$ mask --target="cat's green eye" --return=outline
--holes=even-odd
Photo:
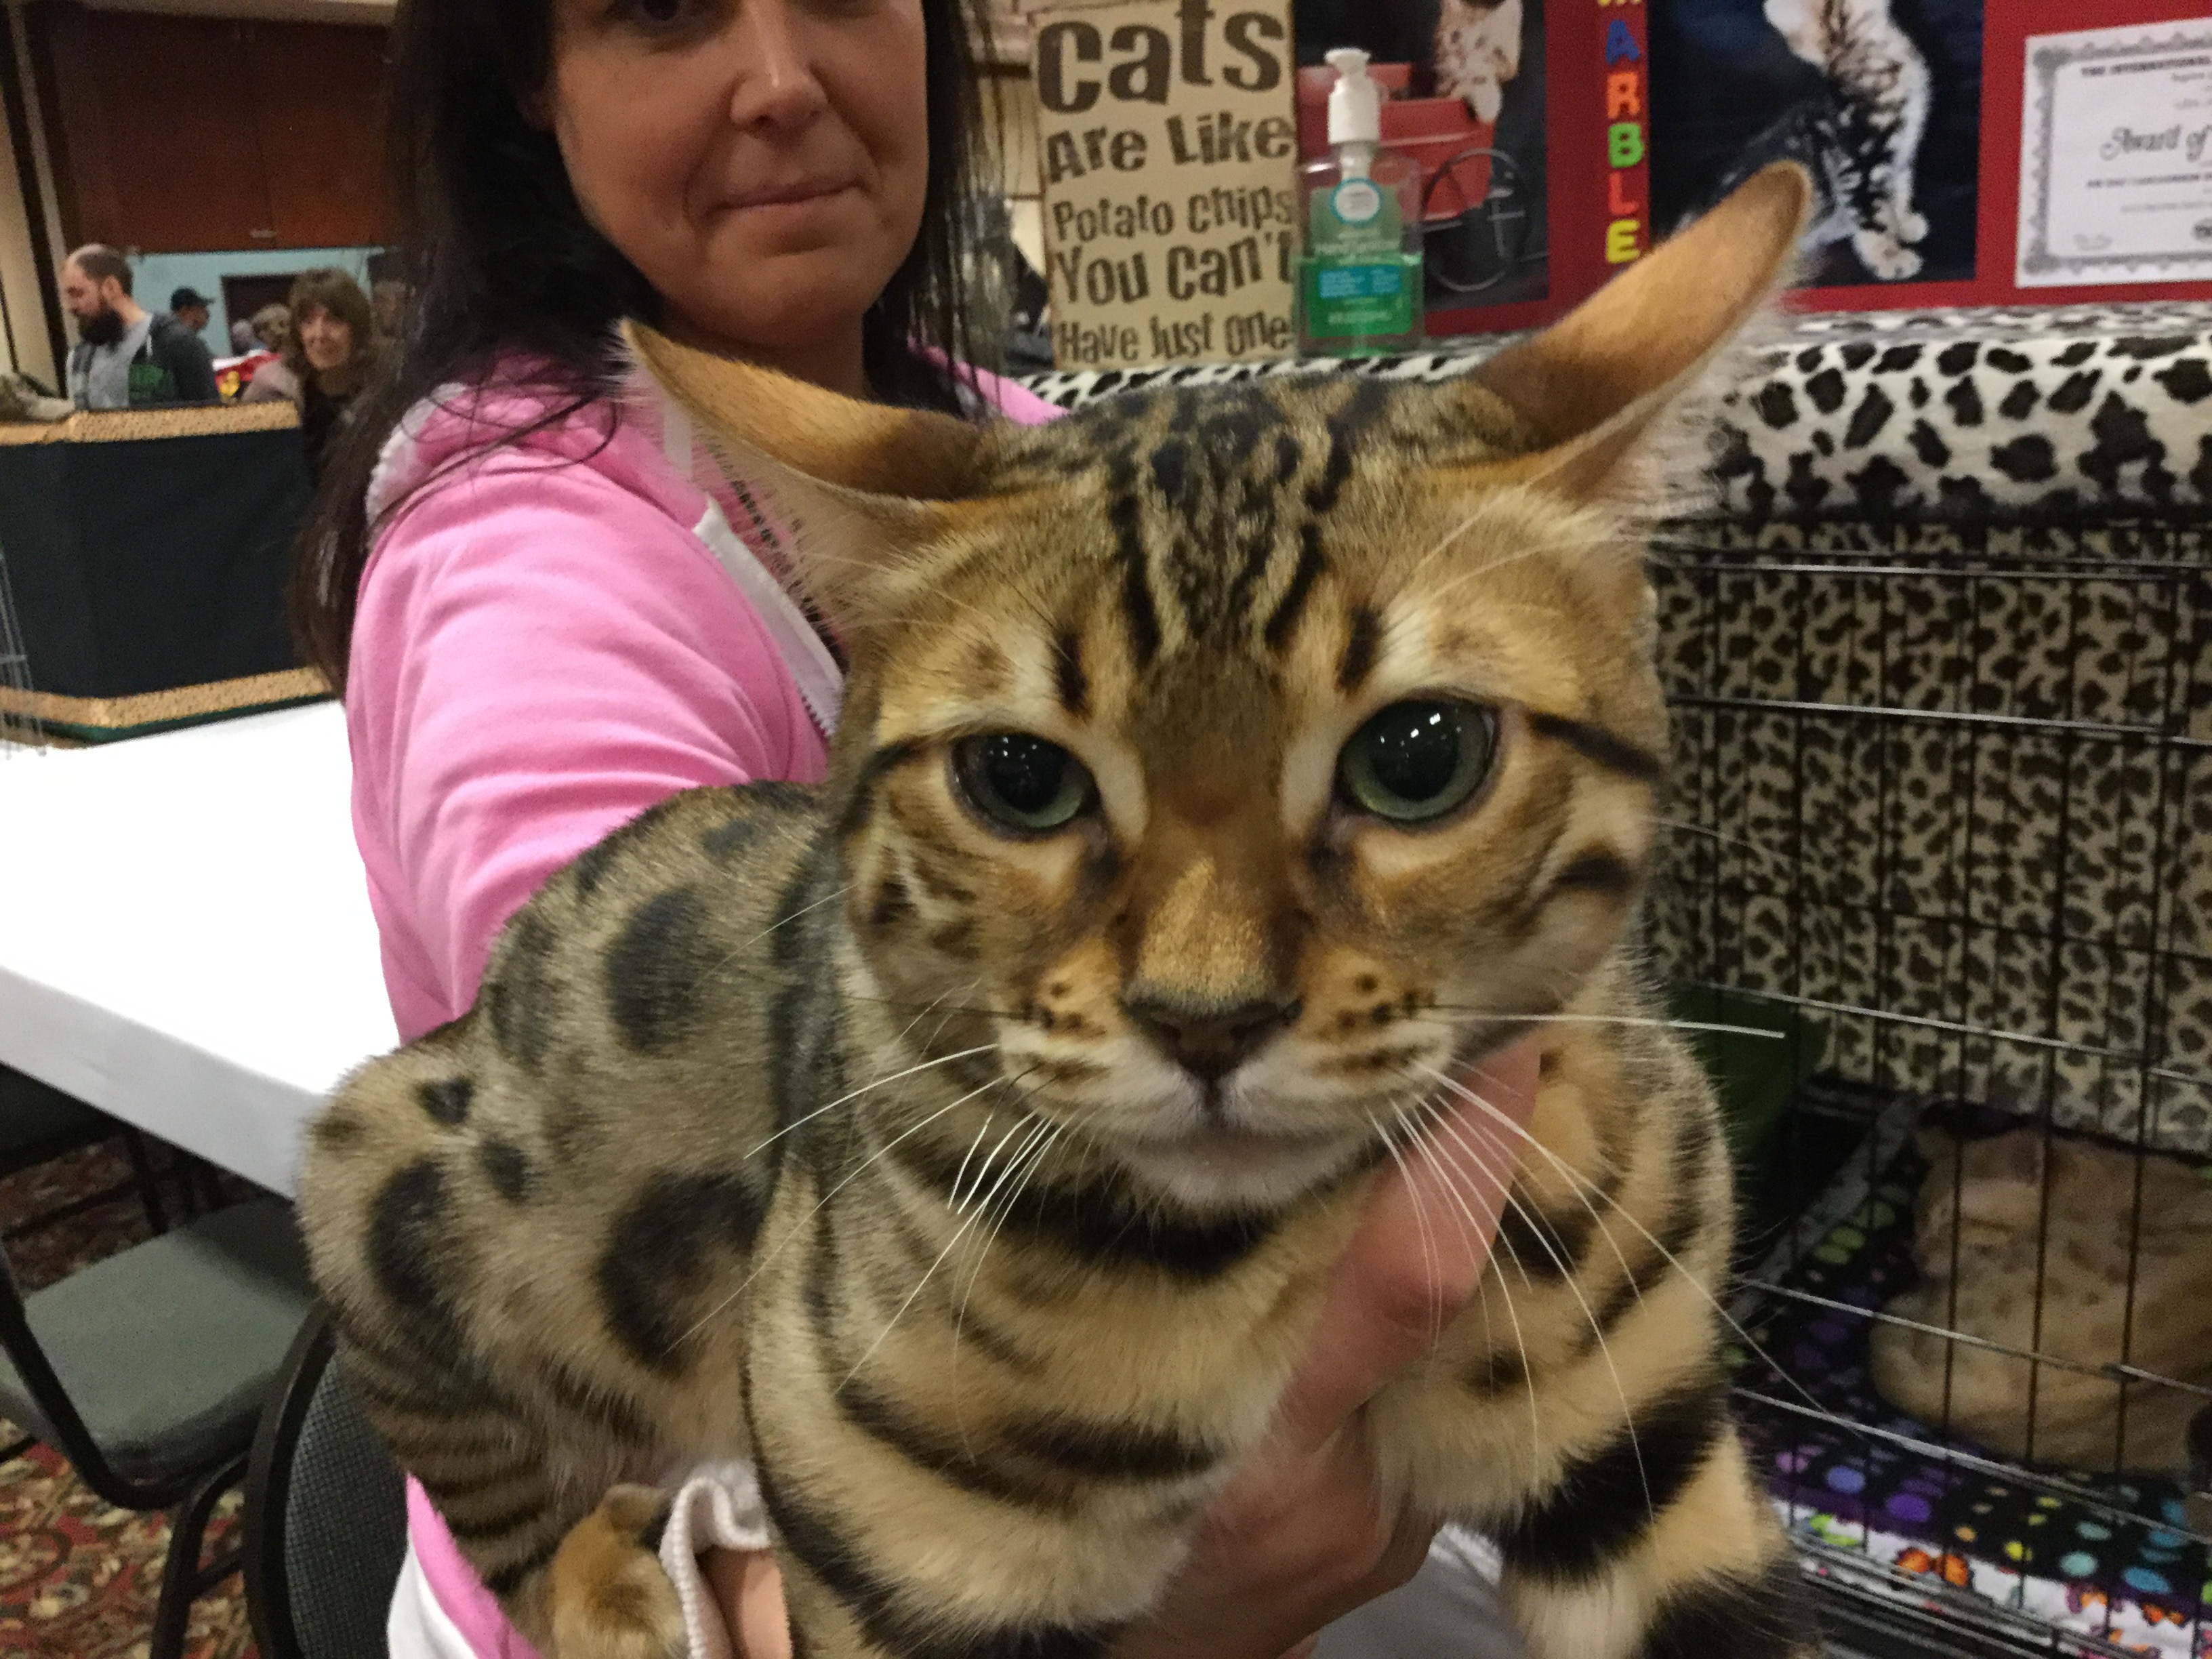
[[[961,739],[953,750],[954,771],[962,789],[976,811],[994,823],[1021,834],[1045,834],[1062,829],[1087,810],[1096,792],[1089,772],[1069,751],[1041,738],[1021,732],[1000,732]]]
[[[1350,807],[1400,823],[1419,823],[1439,818],[1470,799],[1487,775],[1495,750],[1495,726],[1490,712],[1473,704],[1440,699],[1423,699],[1394,703],[1370,718],[1346,743],[1338,759],[1338,793]]]

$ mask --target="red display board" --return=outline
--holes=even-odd
[[[1562,314],[1694,209],[1697,191],[1726,185],[1720,130],[1731,119],[1748,129],[1741,88],[1765,84],[1787,89],[1793,73],[1814,86],[1819,44],[1802,34],[1820,11],[1816,0],[1670,0],[1656,14],[1641,0],[1505,0],[1527,9],[1520,73],[1541,86],[1508,84],[1500,134],[1539,93],[1543,166],[1519,165],[1532,185],[1545,239],[1521,282],[1458,302],[1431,283],[1429,318],[1432,336],[1530,327]],[[2172,281],[2024,287],[2016,283],[2026,43],[2033,36],[2205,19],[2212,6],[2202,0],[1894,0],[1898,27],[1911,25],[1933,92],[1913,118],[1928,122],[1917,149],[1925,192],[1908,218],[1929,221],[1923,235],[1877,239],[1861,258],[1849,239],[1808,254],[1814,281],[1791,297],[1796,308],[1838,310],[2212,298],[2212,281]],[[1299,58],[1309,65],[1344,32],[1356,10],[1299,0]],[[1443,167],[1489,135],[1469,113],[1444,131],[1433,108],[1406,113],[1435,130],[1424,135]],[[1328,82],[1307,70],[1301,103],[1310,107]],[[1778,119],[1774,154],[1805,135]],[[1795,115],[1807,127],[1824,118],[1815,102]],[[1892,7],[1869,0],[1870,13],[1889,27]],[[1759,159],[1757,145],[1737,149],[1746,167]],[[1367,19],[1394,8],[1358,7]]]

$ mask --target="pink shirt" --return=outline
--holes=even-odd
[[[370,513],[404,499],[381,532],[362,579],[345,705],[354,769],[353,815],[398,1030],[409,1040],[466,1010],[498,930],[548,876],[639,812],[682,789],[768,779],[813,782],[823,776],[830,709],[788,659],[789,614],[750,601],[700,532],[704,526],[751,526],[753,514],[648,388],[598,401],[509,447],[493,441],[549,411],[543,395],[507,379],[434,397],[395,432],[370,489]],[[504,1620],[410,1480],[410,1534],[422,1579],[473,1652],[490,1659],[525,1659],[530,1650]],[[979,386],[1006,416],[1033,425],[1059,412],[1018,386],[981,374]],[[777,551],[756,533],[745,542],[773,573]]]

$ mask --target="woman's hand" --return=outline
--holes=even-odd
[[[1480,1285],[1518,1149],[1493,1151],[1513,1139],[1478,1107],[1461,1101],[1433,1135],[1436,1159],[1409,1153],[1381,1182],[1331,1282],[1312,1343],[1281,1404],[1272,1438],[1249,1459],[1201,1519],[1190,1553],[1155,1614],[1117,1644],[1115,1659],[1271,1659],[1306,1650],[1318,1632],[1336,1618],[1409,1581],[1425,1560],[1434,1528],[1427,1520],[1385,1511],[1357,1419],[1367,1400],[1427,1348]],[[714,1552],[706,1568],[741,1659],[791,1659],[778,1571],[767,1553]],[[1530,1038],[1488,1062],[1468,1080],[1490,1104],[1520,1125],[1528,1121],[1537,1084],[1537,1041]],[[1480,1170],[1466,1147],[1484,1148]]]
[[[734,1659],[792,1659],[792,1649],[782,1595],[780,1571],[771,1552],[715,1549],[704,1557],[705,1575],[730,1632]]]

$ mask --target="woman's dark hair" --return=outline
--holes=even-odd
[[[600,393],[616,370],[613,325],[624,317],[658,323],[661,302],[642,275],[583,216],[553,136],[524,118],[523,105],[547,84],[551,67],[552,0],[399,0],[392,30],[391,164],[403,211],[403,264],[413,300],[400,337],[326,463],[315,505],[298,544],[291,598],[292,621],[307,659],[343,691],[359,585],[376,528],[366,517],[366,490],[384,442],[406,411],[439,386],[483,374],[502,354],[530,354],[556,406],[537,424],[505,435],[508,441],[567,417]],[[978,111],[964,0],[921,0],[926,30],[929,171],[921,230],[914,246],[863,321],[864,365],[878,395],[902,403],[957,411],[960,404],[951,373],[915,347],[933,346],[957,362],[976,360],[961,301]]]
[[[315,372],[308,362],[301,338],[301,325],[313,312],[319,309],[347,325],[351,331],[352,343],[348,368],[359,368],[373,373],[377,344],[369,301],[356,281],[343,269],[325,266],[301,273],[289,291],[287,310],[289,320],[285,342],[280,351],[281,359],[303,387]]]

